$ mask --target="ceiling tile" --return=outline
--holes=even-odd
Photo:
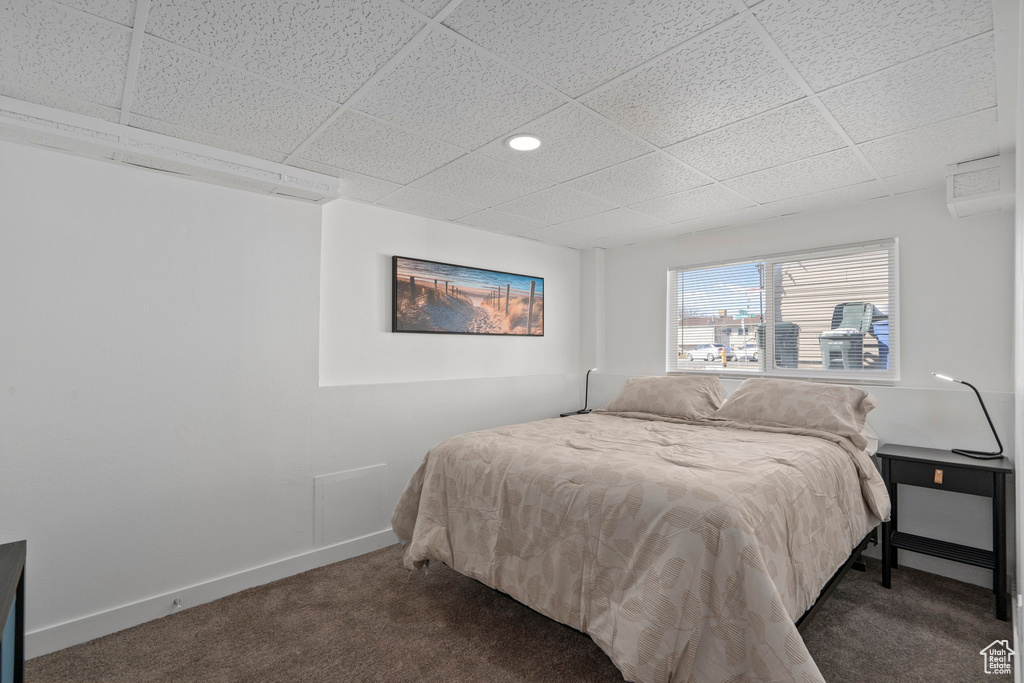
[[[889,195],[886,189],[877,179],[865,182],[783,200],[766,204],[765,208],[781,215],[791,214],[837,207],[877,198]]]
[[[136,0],[57,0],[60,4],[70,7],[110,20],[128,27],[133,26]]]
[[[438,12],[446,6],[450,0],[403,0],[405,4],[431,17],[436,16]]]
[[[991,32],[937,53],[898,66],[860,81],[842,86],[821,94],[821,100],[855,142],[860,142],[885,136],[976,111],[997,106],[994,38]]]
[[[855,2],[840,2],[824,0],[785,0],[767,3],[753,13],[812,88],[817,91],[860,77],[992,29],[992,0],[859,0]]]
[[[726,185],[760,203],[770,202],[813,193],[866,181],[875,177],[851,149],[845,148],[836,151],[773,168],[738,177],[725,182]]]
[[[403,187],[379,200],[378,204],[384,206],[419,215],[445,220],[454,220],[479,211],[482,206],[409,188]]]
[[[616,207],[612,203],[568,188],[560,184],[551,188],[512,201],[495,207],[502,212],[510,213],[540,222],[546,225],[563,222],[595,214]]]
[[[746,22],[737,22],[701,38],[685,48],[611,85],[584,96],[581,102],[661,147],[707,132],[800,98],[804,95]]]
[[[570,188],[600,196],[616,203],[627,205],[697,187],[711,182],[701,176],[688,170],[680,163],[661,153],[655,152],[650,154],[613,166],[566,183]]]
[[[116,108],[120,108],[131,37],[131,30],[65,8],[60,5],[22,0],[10,0],[0,12],[0,83],[14,87],[27,87]]]
[[[562,182],[650,152],[650,148],[589,112],[573,105],[566,105],[528,124],[518,127],[517,132],[527,132],[539,136],[542,141],[541,147],[531,152],[517,152],[507,147],[502,140],[496,140],[482,148],[481,153],[498,160],[529,175],[539,176],[555,182]]]
[[[865,156],[882,177],[900,175],[926,170],[945,165],[993,156],[999,152],[997,113],[993,108],[863,144],[859,146]]]
[[[204,131],[149,118],[135,114],[131,114],[128,121],[129,126],[197,143],[254,157],[282,163],[288,155],[283,152],[266,149],[250,142],[229,138]]]
[[[550,182],[525,175],[493,160],[476,155],[466,155],[416,180],[410,187],[488,206],[506,202],[551,186]]]
[[[29,86],[0,82],[0,95],[38,104],[49,107],[79,114],[112,122],[118,122],[120,118],[120,109],[82,100],[57,92],[50,92]]]
[[[733,16],[736,10],[728,4],[714,0],[648,0],[642,3],[626,3],[614,0],[555,2],[548,0],[481,0],[474,2],[463,2],[442,22],[455,31],[566,94],[575,97]]]
[[[518,216],[488,209],[459,219],[460,223],[494,232],[498,232],[519,235],[543,227],[543,223],[538,222]]]
[[[654,216],[665,222],[678,222],[741,208],[754,203],[719,185],[709,185],[632,205],[631,208]]]
[[[305,158],[374,177],[402,184],[408,183],[463,155],[463,151],[440,142],[416,136],[354,111],[345,111],[308,145],[303,154]]]
[[[287,164],[296,167],[331,176],[339,179],[339,194],[347,198],[370,202],[374,202],[384,196],[398,189],[400,185],[305,159],[299,158],[294,158]]]
[[[246,141],[256,146],[279,151],[291,151],[307,138],[337,107],[303,93],[267,82],[251,74],[205,59],[187,51],[148,39],[143,46],[132,112],[146,117],[179,125],[183,128]]]
[[[580,248],[587,248],[593,246],[600,240],[618,234],[635,232],[654,227],[662,222],[657,219],[625,208],[617,208],[602,213],[554,225],[543,227],[524,235],[544,242]]]
[[[393,70],[360,95],[353,108],[371,114],[389,122],[468,149],[475,149],[522,123],[536,118],[560,105],[563,99],[458,40],[447,32],[434,31],[417,45]]]
[[[423,24],[405,11],[384,0],[333,2],[325,0],[296,0],[286,3],[273,0],[153,0],[146,27],[147,33],[325,98],[340,102],[347,98],[403,46]]]
[[[942,166],[936,168],[900,175],[885,177],[885,181],[894,194],[900,194],[930,188],[946,188],[947,166]]]
[[[718,180],[722,180],[780,165],[844,147],[844,140],[815,105],[805,99],[733,124],[671,146],[665,150]]]

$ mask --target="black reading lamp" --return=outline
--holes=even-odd
[[[986,452],[962,449],[952,449],[953,453],[960,454],[969,457],[979,459],[994,459],[1002,457],[1003,451],[1003,447],[986,407],[978,390],[970,383],[933,372],[932,375],[944,380],[955,382],[968,386],[974,391],[981,405],[983,411],[994,436],[999,447],[998,452]]]
[[[565,417],[570,415],[587,414],[592,411],[588,408],[589,396],[589,376],[591,372],[597,370],[597,368],[592,368],[587,371],[586,379],[585,400],[584,408],[580,410],[561,414],[561,417]]]

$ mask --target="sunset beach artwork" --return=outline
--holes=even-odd
[[[392,328],[394,332],[539,336],[544,335],[544,282],[543,278],[403,257],[393,256],[393,313]]]

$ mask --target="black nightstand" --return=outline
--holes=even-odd
[[[993,590],[996,600],[996,617],[1003,621],[1007,620],[1006,517],[1006,475],[1013,472],[1012,462],[1006,457],[992,460],[979,460],[937,449],[888,444],[878,449],[877,457],[881,458],[882,474],[892,502],[891,521],[882,523],[883,587],[891,588],[891,568],[898,568],[898,548],[993,570]],[[898,531],[897,498],[899,484],[984,496],[992,499],[992,551],[937,540]]]

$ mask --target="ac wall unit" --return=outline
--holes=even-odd
[[[1014,188],[1012,170],[1012,162],[1007,163],[1001,155],[955,164],[948,167],[946,182],[947,205],[953,219],[1012,210],[1014,206]]]

